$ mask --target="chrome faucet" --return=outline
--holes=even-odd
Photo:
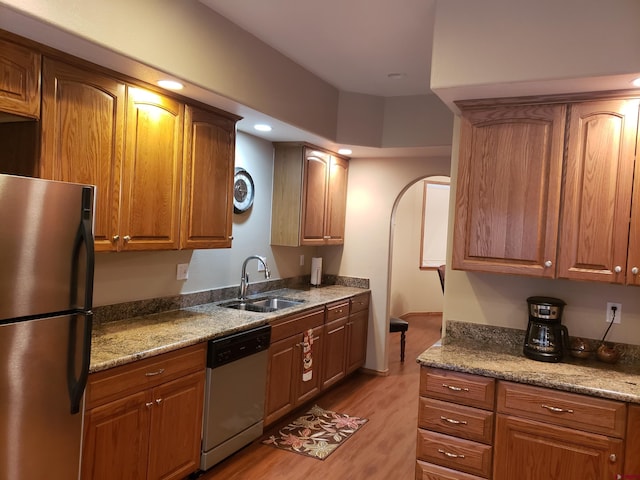
[[[249,281],[249,277],[246,271],[247,263],[252,259],[256,259],[264,265],[265,271],[265,279],[270,279],[270,271],[268,266],[265,260],[261,257],[257,255],[251,255],[245,259],[242,265],[241,279],[239,291],[239,300],[246,300],[247,289]]]

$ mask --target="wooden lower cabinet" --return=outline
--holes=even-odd
[[[113,369],[90,376],[87,394],[87,408],[85,412],[82,475],[82,480],[159,480],[182,479],[198,469],[199,464],[205,373],[206,343]]]
[[[280,318],[272,322],[272,331],[268,365],[264,424],[268,426],[296,408],[310,401],[323,390],[332,386],[363,365],[366,355],[367,330],[369,309],[369,292],[354,296],[350,299],[338,301],[318,308]],[[304,335],[310,328],[313,332],[312,359],[312,378],[303,379]]]
[[[494,480],[535,480],[546,479],[550,480],[615,479],[622,469],[624,448],[622,440],[562,427],[558,427],[545,423],[498,414],[496,424],[495,461]]]
[[[511,382],[501,381],[486,377],[427,367],[421,367],[416,473],[415,480],[466,480],[482,478],[497,480],[580,480],[584,479],[609,480],[640,474],[640,463],[634,454],[640,447],[640,407],[622,402]]]

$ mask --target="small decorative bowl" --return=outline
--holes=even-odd
[[[571,355],[576,358],[585,359],[592,357],[595,352],[595,350],[590,340],[579,337],[573,337],[570,343],[570,347],[569,351]]]
[[[621,351],[616,345],[608,343],[602,343],[597,349],[596,353],[598,360],[606,363],[613,364],[617,363],[621,356]]]

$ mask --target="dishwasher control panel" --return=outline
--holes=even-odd
[[[264,325],[208,341],[207,368],[215,368],[254,354],[269,348],[271,333],[271,325]]]

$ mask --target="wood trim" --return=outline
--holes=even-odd
[[[627,99],[640,96],[640,90],[636,89],[624,90],[582,92],[566,94],[525,96],[517,97],[491,98],[460,100],[453,102],[462,110],[469,110],[516,105],[533,105],[540,104],[571,103],[594,100]]]
[[[413,317],[430,316],[440,316],[444,313],[442,312],[408,312],[410,313],[405,313],[397,317],[404,320],[408,320]]]

